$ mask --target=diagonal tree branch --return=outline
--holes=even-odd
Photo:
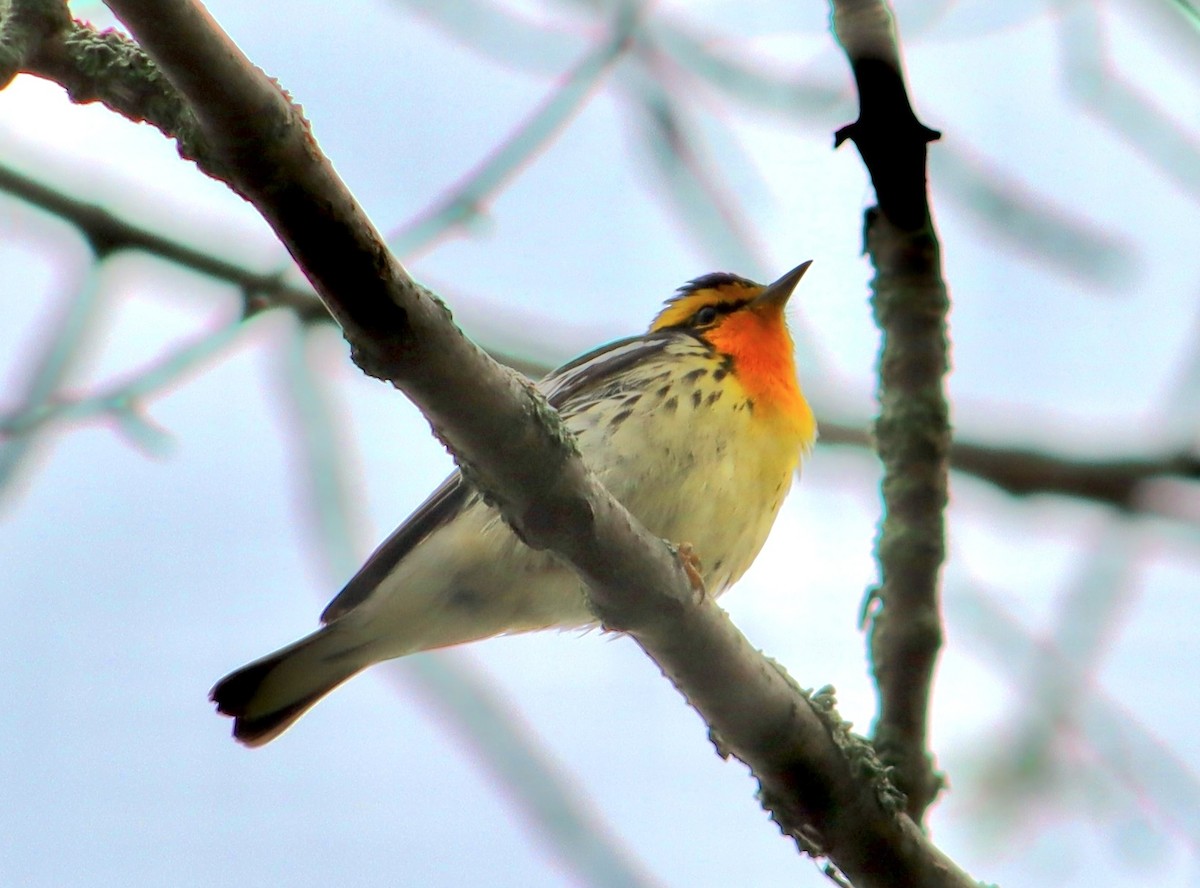
[[[940,268],[940,249],[930,216],[926,187],[926,145],[940,135],[919,123],[907,98],[893,16],[884,0],[833,0],[835,33],[851,64],[860,96],[860,118],[837,133],[837,143],[853,139],[870,174],[879,204],[866,213],[865,243],[876,270],[871,304],[882,335],[878,389],[880,412],[874,431],[883,468],[883,519],[876,545],[881,584],[869,593],[870,653],[880,705],[873,740],[883,760],[895,769],[897,783],[907,796],[907,811],[918,823],[942,786],[927,748],[927,719],[933,671],[942,639],[938,576],[944,556],[944,519],[950,434],[943,378],[948,368],[946,322],[948,299]]]
[[[279,88],[248,62],[202,9],[182,0],[112,0],[111,5],[191,106],[204,138],[198,162],[227,176],[232,186],[259,209],[303,268],[351,342],[355,360],[369,373],[396,383],[421,407],[474,483],[487,492],[524,539],[569,561],[588,583],[593,607],[608,625],[630,632],[705,716],[724,750],[746,760],[762,783],[763,797],[782,826],[808,850],[825,853],[859,885],[973,884],[895,808],[895,798],[871,765],[873,758],[832,713],[828,694],[809,702],[779,669],[757,653],[709,598],[695,593],[673,552],[645,532],[587,473],[561,423],[527,383],[492,362],[451,324],[444,305],[408,277],[316,147],[305,121]]]
[[[216,166],[217,156],[209,151],[189,107],[141,48],[124,35],[112,30],[101,32],[84,23],[70,19],[66,4],[37,0],[14,0],[0,42],[9,53],[8,65],[0,69],[0,87],[6,85],[15,73],[29,73],[61,84],[75,103],[101,102],[134,122],[148,122],[176,141],[181,156],[194,160],[207,174],[225,181],[223,171]],[[54,27],[43,30],[39,42],[22,41],[10,45],[8,20],[50,22]]]
[[[71,23],[69,12],[65,3],[24,2],[20,0],[13,0],[5,7],[0,27],[0,88],[6,87],[17,74],[27,69],[30,60],[48,47],[57,43],[63,34],[69,31]]]

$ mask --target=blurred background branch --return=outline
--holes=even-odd
[[[1014,496],[1053,494],[1088,500],[1133,512],[1147,512],[1172,517],[1162,504],[1144,495],[1144,485],[1155,480],[1200,481],[1200,455],[1184,451],[1153,456],[1099,457],[1070,457],[1027,447],[1015,447],[962,439],[962,434],[951,444],[950,461],[954,470],[986,480]],[[285,308],[305,323],[333,323],[330,317],[310,287],[288,283],[280,272],[260,272],[155,232],[135,222],[123,219],[99,205],[82,201],[0,164],[0,190],[74,225],[101,256],[129,249],[144,252],[234,286],[243,293],[245,319],[270,308]],[[491,331],[485,325],[475,335],[495,358],[536,379],[554,367],[558,347],[548,340],[516,352],[504,346],[505,308],[491,306]],[[96,413],[96,403],[107,395],[74,396],[69,409],[63,403],[51,410],[31,411],[27,406],[8,411],[0,424],[0,433],[15,437],[35,423],[77,420]],[[819,446],[874,447],[865,416],[860,420],[822,419]],[[846,406],[833,402],[822,388],[814,399],[820,417],[845,417]],[[1175,517],[1184,522],[1200,524],[1200,514],[1182,509]],[[439,237],[457,224],[443,216]],[[136,391],[143,401],[158,385]],[[183,356],[171,365],[183,372]],[[403,243],[404,234],[394,236]]]

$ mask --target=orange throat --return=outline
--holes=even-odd
[[[768,307],[758,311],[741,311],[730,316],[718,327],[705,336],[719,353],[731,356],[736,377],[753,403],[756,415],[783,427],[781,431],[795,435],[799,446],[808,449],[816,437],[816,425],[812,412],[799,386],[793,353],[794,345],[781,311]]]

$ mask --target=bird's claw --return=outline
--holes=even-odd
[[[704,581],[700,573],[701,560],[691,543],[680,543],[676,548],[676,553],[696,595],[698,600],[702,600],[706,592]]]

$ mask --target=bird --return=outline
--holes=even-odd
[[[811,260],[765,286],[727,272],[710,273],[689,281],[667,300],[645,334],[617,340],[570,361],[535,384],[577,439],[582,460],[615,498],[658,537],[688,547],[700,564],[692,564],[709,595],[720,595],[742,576],[760,551],[801,463],[816,439],[817,425],[799,382],[784,308]],[[258,747],[279,736],[325,695],[372,664],[402,656],[501,635],[550,628],[595,627],[581,579],[551,554],[527,547],[486,500],[457,470],[378,548],[323,611],[317,631],[224,677],[209,693],[219,713],[234,718],[233,736],[244,745]]]

